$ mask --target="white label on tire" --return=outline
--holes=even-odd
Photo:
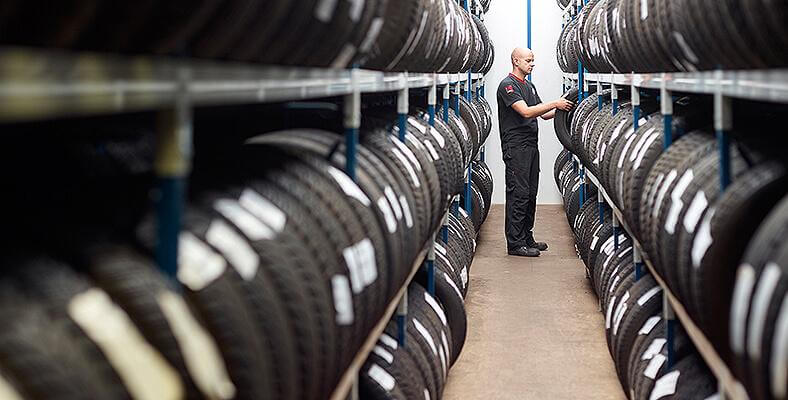
[[[659,138],[660,134],[656,132],[650,135],[648,139],[643,146],[637,156],[633,165],[633,171],[639,168],[648,150],[653,143]]]
[[[698,57],[690,47],[681,33],[673,30],[673,35],[675,40],[681,48],[685,56],[685,60],[689,62],[693,68],[696,66],[699,61]]]
[[[316,5],[314,9],[314,14],[315,18],[324,23],[328,23],[331,20],[337,5],[337,0],[320,0]]]
[[[641,0],[640,8],[641,14],[640,16],[641,20],[645,20],[648,16],[648,0]]]
[[[649,360],[657,354],[659,354],[666,343],[667,342],[665,338],[655,338],[649,346],[644,352],[640,360]]]
[[[428,150],[434,161],[435,160],[439,160],[440,158],[439,154],[437,152],[431,142],[431,141],[426,140],[425,139],[424,144]]]
[[[406,225],[408,228],[412,228],[414,223],[413,219],[408,202],[404,195],[401,195],[399,198],[400,206],[401,204],[403,214],[404,214]]]
[[[411,179],[411,181],[416,188],[419,188],[421,185],[420,181],[413,168],[413,167],[404,155],[396,148],[392,148],[391,151],[394,155],[406,169]]]
[[[746,320],[753,288],[755,283],[755,272],[753,267],[748,264],[742,264],[738,270],[732,299],[731,314],[729,325],[730,332],[731,348],[735,354],[740,355],[744,354],[745,338]]]
[[[592,241],[591,248],[592,252],[596,247],[596,243],[598,242],[599,237],[595,235]]]
[[[23,398],[11,384],[0,374],[0,399],[9,400],[23,400]]]
[[[183,357],[190,376],[199,390],[206,398],[215,399],[230,399],[235,397],[236,389],[229,375],[219,349],[212,336],[197,322],[183,298],[169,291],[161,291],[156,298],[158,304],[175,338]]]
[[[675,228],[678,221],[679,214],[683,208],[684,204],[681,198],[687,188],[694,178],[694,174],[692,168],[689,168],[682,176],[679,180],[671,193],[671,204],[664,227],[665,231],[672,235],[675,233]]]
[[[645,146],[645,144],[651,136],[655,129],[656,128],[652,126],[643,133],[635,144],[629,157],[629,162],[634,162],[638,157],[641,152]]]
[[[649,400],[657,400],[661,398],[675,394],[676,387],[681,373],[678,369],[667,373],[657,380],[651,393]]]
[[[351,4],[350,10],[349,11],[349,15],[352,21],[357,22],[360,17],[365,4],[365,0],[349,0]]]
[[[783,300],[778,317],[775,324],[775,331],[773,336],[772,353],[770,361],[771,381],[772,393],[774,398],[785,399],[788,391],[786,384],[788,381],[788,295]]]
[[[753,298],[748,322],[747,347],[747,353],[753,362],[761,359],[761,348],[763,332],[768,310],[776,287],[781,278],[781,267],[773,262],[769,262],[761,273]]]
[[[442,350],[445,360],[445,365],[448,366],[449,364],[449,354],[450,356],[448,341],[446,335],[444,331],[441,331],[441,338],[442,346],[443,346]],[[444,378],[448,376],[448,369],[447,367],[444,371]]]
[[[354,321],[354,313],[352,295],[349,280],[345,275],[338,274],[333,276],[331,280],[335,313],[335,322],[339,325],[344,326],[351,325]]]
[[[283,230],[287,220],[285,213],[281,211],[278,207],[260,195],[256,191],[246,188],[242,193],[238,201],[242,206],[276,232],[280,232]]]
[[[698,231],[693,240],[693,245],[691,251],[692,264],[694,268],[699,268],[702,260],[708,250],[713,243],[713,239],[711,230],[710,223],[716,211],[716,207],[712,207],[705,215]]]
[[[431,400],[431,398],[428,390],[426,388],[423,390],[424,400]]]
[[[618,137],[627,121],[628,120],[624,119],[619,122],[619,123],[613,131],[611,135],[611,140],[610,138],[611,144],[613,140],[614,140]]]
[[[373,349],[373,353],[374,353],[384,360],[390,365],[392,364],[394,360],[394,356],[389,352],[387,350],[380,346],[376,345]]]
[[[623,168],[623,164],[626,158],[626,155],[630,146],[631,146],[634,140],[637,136],[635,135],[631,135],[627,140],[617,163],[617,165],[619,169]]]
[[[613,293],[621,277],[617,275],[612,283],[609,288],[609,293]]]
[[[383,333],[379,339],[380,342],[392,349],[395,350],[398,348],[398,342],[386,333]]]
[[[438,130],[433,127],[429,127],[429,132],[433,138],[434,138],[441,148],[444,148],[446,143],[445,139],[442,135],[438,133]]]
[[[412,151],[406,144],[390,135],[388,137],[391,142],[403,153],[416,169],[416,170],[421,171],[422,167],[418,159]],[[409,140],[410,134],[406,132],[406,140]]]
[[[387,392],[393,390],[396,384],[396,380],[385,370],[377,364],[373,364],[368,371],[368,376],[377,383],[382,388]]]
[[[438,357],[438,350],[433,339],[427,329],[419,322],[417,318],[414,317],[412,320],[414,326],[421,335],[425,340],[432,351],[434,356]]]
[[[327,170],[332,177],[339,185],[345,193],[348,196],[357,200],[367,207],[372,203],[367,196],[353,180],[342,171],[332,166],[328,166]]]
[[[254,278],[257,272],[259,265],[259,256],[249,244],[246,239],[242,237],[223,221],[219,220],[213,220],[210,224],[205,236],[208,243],[209,243],[218,249],[236,270],[243,279],[248,281]]]
[[[446,354],[442,346],[438,346],[438,357],[441,363],[441,371],[444,378],[444,381],[447,376],[448,372],[447,367],[447,359]]]
[[[103,290],[93,287],[73,297],[67,307],[68,313],[71,318],[100,349],[122,381],[132,398],[144,400],[167,399],[179,399],[183,397],[184,391],[179,375],[175,370],[157,350],[147,342],[124,310],[115,304]]]
[[[640,335],[648,335],[659,322],[662,318],[658,316],[653,316],[647,320],[641,328],[638,333]]]
[[[343,250],[343,256],[349,269],[351,285],[354,293],[359,293],[376,280],[378,274],[377,270],[374,247],[370,239],[366,238]]]
[[[220,276],[224,273],[227,265],[225,259],[215,252],[209,247],[189,232],[184,231],[180,233],[179,237],[177,277],[179,281],[193,291],[199,291],[209,285]]]
[[[397,224],[396,219],[389,205],[389,201],[385,196],[381,196],[376,203],[377,207],[383,215],[386,223],[387,232],[392,233],[396,232],[397,228]]]
[[[703,213],[708,208],[708,201],[703,190],[699,190],[693,199],[685,215],[683,222],[684,227],[687,233],[693,233]]]
[[[373,44],[375,43],[383,25],[384,25],[384,19],[381,17],[376,17],[371,23],[366,35],[364,39],[359,47],[360,51],[364,53],[368,52]]]
[[[610,329],[613,310],[613,307],[616,301],[616,296],[613,296],[608,305],[607,312],[606,310],[605,327],[606,329]]]
[[[447,326],[447,319],[445,314],[443,310],[429,293],[425,292],[424,295],[425,302],[432,308],[439,318],[443,324],[443,325]]]
[[[229,199],[220,199],[215,202],[213,206],[215,210],[221,214],[246,235],[250,240],[255,241],[266,239],[272,239],[276,236],[274,232],[257,218],[243,208],[237,201]]]
[[[637,304],[642,307],[642,306],[654,296],[658,293],[663,289],[659,286],[655,286],[645,293],[637,300]]]
[[[383,191],[384,195],[388,200],[392,209],[393,210],[397,220],[402,220],[403,215],[402,208],[398,199],[393,190],[390,186],[386,186]]]
[[[661,354],[657,354],[650,360],[643,374],[645,376],[652,380],[656,379],[656,375],[666,360],[665,356]]]
[[[623,303],[623,305],[619,312],[619,314],[616,319],[613,328],[613,335],[617,335],[618,330],[621,322],[628,309],[628,305],[627,303]]]
[[[678,173],[674,168],[665,177],[659,189],[656,200],[654,203],[652,211],[652,217],[657,218],[659,212],[665,195],[667,194],[667,191],[672,183],[676,178]]]
[[[460,291],[455,284],[446,273],[442,274],[445,280],[453,289],[457,295],[460,300],[464,303],[464,300]]]

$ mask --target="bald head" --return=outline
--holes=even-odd
[[[528,75],[532,72],[534,65],[534,54],[530,49],[518,47],[514,49],[511,55],[511,60],[513,68],[513,73],[519,76],[522,74],[522,77]]]
[[[516,65],[516,61],[518,60],[522,60],[524,58],[533,58],[533,52],[529,49],[519,48],[519,47],[514,49],[511,55],[511,61],[514,67]]]

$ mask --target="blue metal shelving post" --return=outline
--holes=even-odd
[[[605,200],[603,196],[599,192],[597,201],[598,205],[598,215],[600,224],[604,223],[605,209]]]
[[[661,104],[661,112],[663,116],[664,130],[664,140],[663,138],[664,149],[666,150],[671,146],[673,138],[672,128],[673,106],[672,95],[671,91],[667,89],[666,82],[666,74],[663,73],[662,76],[660,92]]]
[[[186,178],[190,170],[192,151],[192,110],[187,88],[190,77],[187,71],[183,70],[178,73],[178,90],[174,108],[161,113],[158,123],[159,130],[155,166],[158,190],[155,198],[157,222],[157,241],[155,256],[159,268],[177,284],[178,258],[178,247],[182,216]]]
[[[434,249],[435,239],[436,239],[434,233],[430,240],[426,261],[425,260],[427,276],[427,289],[430,294],[434,296],[435,292],[435,271],[434,267],[435,253]],[[428,93],[427,104],[430,130],[434,129],[435,123],[435,108],[437,100],[437,93],[436,78],[433,73],[432,84],[429,89]],[[444,224],[441,230],[445,232],[447,228],[446,223],[447,222],[444,218]]]
[[[442,117],[444,122],[448,123],[449,119],[449,110],[450,90],[450,86],[448,82],[447,82],[442,91],[443,96],[442,99],[443,113]]]
[[[619,107],[619,102],[618,93],[616,85],[613,80],[613,75],[611,72],[611,95],[612,111],[612,115],[616,115],[618,111]]]
[[[639,123],[641,111],[640,104],[640,94],[639,89],[633,82],[631,85],[631,101],[633,109],[633,125],[635,132],[639,127]]]
[[[597,95],[598,93],[597,99],[598,99],[597,103],[598,111],[601,111],[603,107],[603,98],[601,94],[603,90],[602,84],[600,80],[597,80],[596,85],[597,83]]]
[[[633,247],[633,259],[635,270],[635,279],[636,281],[644,276],[644,264],[642,260],[642,257],[639,245],[635,244]]]
[[[409,96],[407,72],[400,74],[401,88],[398,93],[397,104],[398,119],[399,137],[400,141],[405,142],[407,127],[407,118],[409,106]]]
[[[361,122],[360,95],[357,70],[354,68],[351,72],[351,79],[352,93],[345,96],[344,105],[345,119],[344,123],[345,127],[346,153],[346,173],[351,179],[356,180],[356,164],[357,150],[359,130]]]
[[[732,114],[732,98],[722,95],[722,88],[720,83],[714,95],[714,125],[717,138],[720,165],[719,168],[720,189],[723,193],[731,182],[730,147],[730,141],[729,132],[731,131],[733,123]],[[722,81],[722,72],[717,70],[717,83]]]

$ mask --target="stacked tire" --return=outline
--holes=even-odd
[[[152,2],[118,5],[108,1],[87,1],[71,0],[52,6],[45,1],[15,2],[5,7],[0,15],[0,41],[3,45],[40,47],[112,53],[171,56],[229,60],[266,64],[342,68],[358,65],[375,70],[426,72],[488,72],[492,65],[493,47],[484,24],[453,0],[411,0],[403,1],[381,0],[345,0],[326,2],[311,0],[286,0],[200,1],[196,3],[179,1],[162,4]]]
[[[720,180],[720,154],[715,137],[708,129],[711,109],[708,98],[678,98],[674,112],[672,145],[663,151],[664,125],[655,104],[646,107],[635,131],[631,112],[623,110],[612,116],[609,90],[582,101],[572,115],[570,127],[566,129],[565,122],[556,122],[558,136],[585,168],[596,176],[621,214],[630,233],[638,239],[646,258],[754,399],[784,399],[786,376],[781,366],[786,357],[782,351],[785,339],[783,328],[786,292],[781,270],[782,228],[785,224],[788,173],[783,159],[772,156],[774,148],[786,148],[782,138],[767,136],[757,128],[760,124],[753,116],[742,115],[730,147],[730,185],[722,191]],[[578,233],[578,248],[581,255],[595,251],[589,248],[589,231],[607,232],[596,222],[589,222],[589,215],[597,216],[589,199],[580,209],[572,196],[579,189],[571,154],[569,150],[556,161],[556,181],[563,190],[568,215]],[[597,264],[587,266],[592,282],[596,280]],[[599,298],[604,306],[613,292],[608,291]],[[599,96],[603,107],[599,111]]]
[[[570,62],[579,59],[589,72],[607,73],[692,71],[718,69],[751,69],[785,67],[788,63],[784,50],[788,44],[788,29],[780,21],[788,12],[788,5],[782,2],[771,2],[754,7],[746,0],[715,1],[659,0],[648,2],[637,0],[593,0],[586,4],[572,22],[565,27],[558,45],[558,62],[564,72],[577,72],[577,65]],[[729,26],[739,26],[737,30],[725,29]]]
[[[128,184],[149,173],[154,147],[140,134],[99,136],[94,144],[82,137],[52,151],[52,164],[40,168],[54,179],[48,187],[29,186],[29,208],[41,211],[7,220],[9,226],[19,224],[4,250],[0,280],[0,316],[6,328],[0,334],[0,394],[35,399],[84,398],[84,392],[100,398],[320,399],[330,395],[370,332],[413,271],[463,186],[466,167],[488,135],[484,101],[466,102],[449,125],[440,120],[430,128],[428,112],[413,108],[401,142],[396,120],[374,111],[366,113],[356,156],[355,180],[346,175],[345,137],[334,132],[304,129],[272,132],[239,142],[217,167],[202,172],[189,193],[177,237],[178,258],[172,281],[155,266],[161,230],[143,189],[134,200],[110,193],[105,185],[117,181]],[[412,299],[413,316],[444,346],[443,362],[455,361],[464,343],[465,317],[462,300],[468,289],[468,274],[476,243],[475,219],[463,211],[449,215],[449,241],[437,246],[435,299]],[[448,369],[430,357],[416,360],[420,367],[441,366],[428,387],[438,397]],[[487,168],[478,162],[474,167],[480,193],[488,193]],[[489,201],[481,194],[476,201],[478,214],[486,213]],[[108,204],[92,198],[96,193],[118,202]],[[48,192],[68,206],[45,199]],[[8,204],[23,208],[22,200],[14,198]],[[415,281],[427,285],[422,271]],[[119,213],[117,207],[128,207],[129,212]]]

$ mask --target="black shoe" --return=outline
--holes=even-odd
[[[538,257],[540,254],[540,252],[537,248],[522,246],[512,249],[508,250],[508,254],[510,255],[528,257]]]
[[[534,248],[540,251],[545,251],[548,249],[548,245],[544,242],[533,242],[529,244],[526,246],[533,248]]]

